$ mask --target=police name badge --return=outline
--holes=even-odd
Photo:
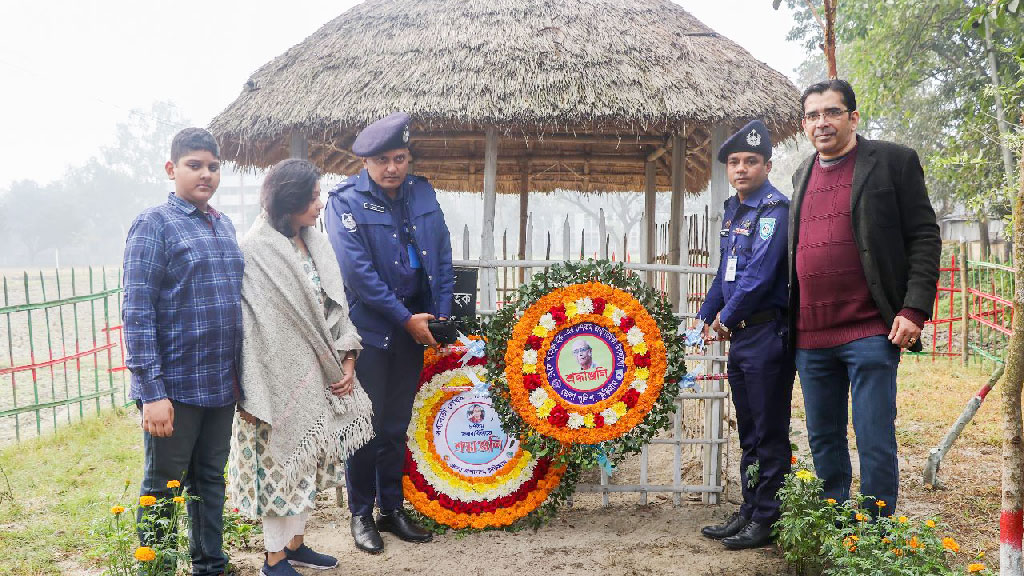
[[[341,215],[341,219],[342,225],[350,232],[356,232],[357,226],[352,214],[347,212]]]
[[[736,280],[738,257],[732,256],[727,259],[727,263],[724,281],[731,282]]]
[[[772,236],[776,227],[776,218],[761,218],[759,222],[760,223],[759,230],[759,235],[762,240],[769,240]]]

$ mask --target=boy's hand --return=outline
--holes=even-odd
[[[165,398],[154,402],[143,404],[142,415],[142,426],[144,430],[154,437],[170,437],[173,433],[174,410],[173,405],[169,399]]]
[[[405,324],[405,328],[417,343],[426,346],[436,347],[438,345],[431,333],[428,327],[428,321],[434,319],[433,315],[426,313],[420,313],[412,316]]]

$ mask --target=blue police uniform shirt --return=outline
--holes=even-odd
[[[381,348],[388,348],[395,329],[402,330],[413,313],[427,312],[437,317],[450,316],[454,286],[450,235],[434,189],[424,177],[407,175],[394,201],[363,170],[331,189],[324,218],[327,232],[339,262],[350,307],[350,316],[365,344]]]
[[[721,323],[731,330],[755,313],[771,309],[785,310],[788,306],[787,245],[789,200],[767,180],[763,185],[741,202],[737,194],[725,201],[720,251],[721,257],[719,268],[698,315],[709,325],[719,313]],[[725,280],[729,259],[736,257],[735,280]]]

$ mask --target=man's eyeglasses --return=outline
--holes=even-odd
[[[852,110],[835,108],[829,108],[821,112],[814,111],[803,114],[803,119],[808,122],[816,122],[819,118],[823,117],[827,120],[834,120],[845,114],[852,112]]]

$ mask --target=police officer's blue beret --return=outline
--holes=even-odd
[[[391,150],[408,147],[409,143],[409,130],[410,116],[403,112],[396,112],[371,124],[363,129],[357,136],[352,145],[352,150],[355,155],[361,157],[367,157]]]
[[[729,155],[736,152],[751,152],[761,154],[767,162],[772,156],[772,144],[769,130],[761,120],[753,120],[725,141],[718,151],[717,158],[719,162],[726,163]]]

